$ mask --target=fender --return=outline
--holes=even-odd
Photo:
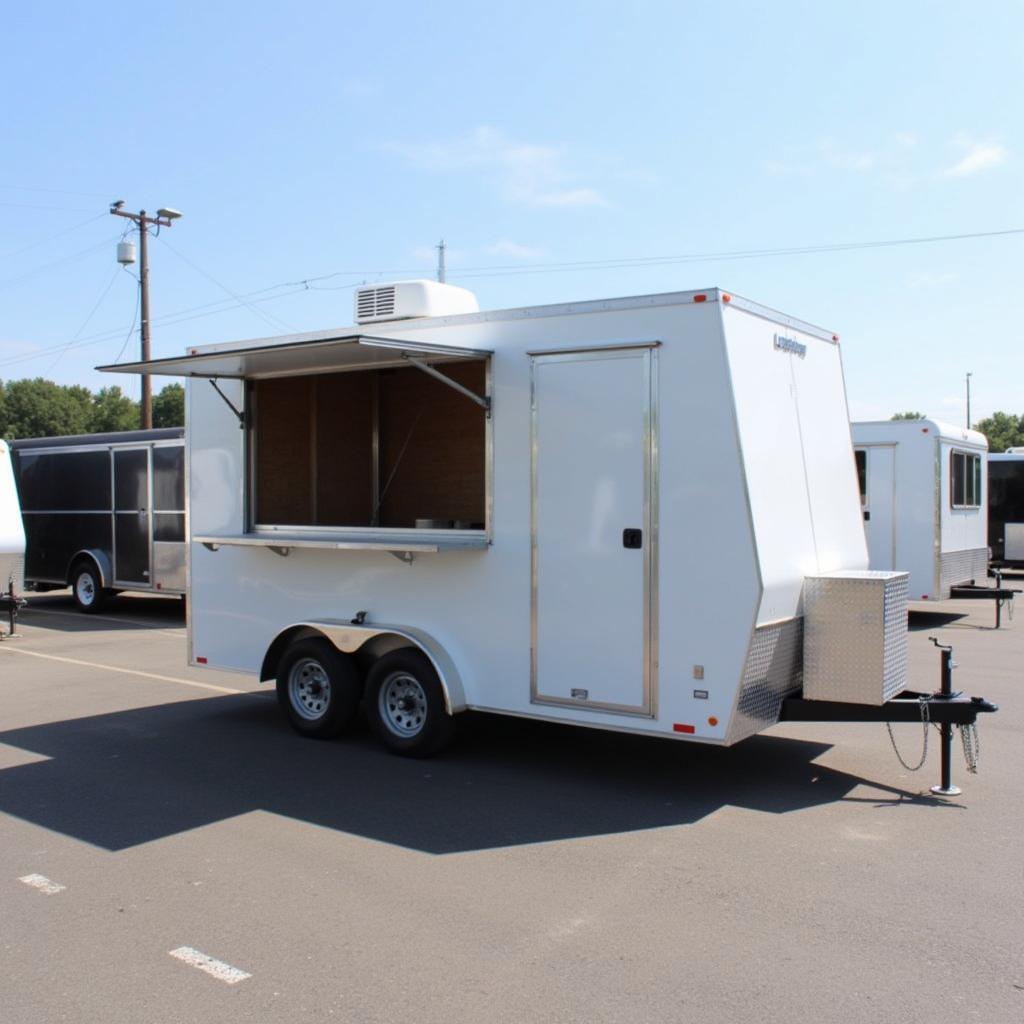
[[[65,578],[68,585],[72,585],[71,572],[76,563],[84,558],[88,558],[94,562],[99,572],[101,586],[105,588],[112,586],[113,574],[111,562],[108,553],[98,549],[81,549],[72,556],[68,563]]]
[[[343,653],[353,654],[365,648],[376,657],[393,650],[409,646],[419,649],[430,661],[438,675],[444,692],[446,709],[450,715],[466,709],[466,702],[461,678],[452,660],[444,649],[432,636],[417,628],[387,624],[356,624],[340,620],[320,619],[294,623],[279,632],[269,647],[262,663],[259,678],[264,681],[275,677],[278,662],[284,650],[293,640],[308,636],[321,635]]]

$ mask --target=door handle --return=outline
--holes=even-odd
[[[629,549],[638,549],[642,548],[643,542],[643,530],[636,528],[627,528],[623,530],[622,539],[623,547]]]

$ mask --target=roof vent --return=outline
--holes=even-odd
[[[455,286],[428,280],[414,280],[383,285],[358,288],[355,294],[355,322],[359,324],[426,317],[437,317],[479,312],[479,305],[473,293]]]

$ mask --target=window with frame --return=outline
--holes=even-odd
[[[487,501],[486,458],[487,419],[483,409],[457,390],[412,366],[257,379],[249,382],[251,463],[250,504],[253,527],[317,527],[336,530],[374,528],[382,530],[435,529],[485,530]],[[487,361],[482,359],[440,365],[445,377],[483,397],[487,386]]]
[[[950,452],[950,503],[952,508],[979,508],[981,504],[982,488],[982,461],[980,455],[956,450]]]

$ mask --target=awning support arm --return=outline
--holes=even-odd
[[[245,423],[245,417],[243,413],[235,407],[235,406],[219,387],[215,378],[209,378],[209,382],[217,393],[228,406],[238,419],[240,428],[244,429]]]
[[[491,414],[491,402],[490,397],[483,397],[445,375],[429,364],[403,351],[403,358],[418,369],[465,396],[483,408],[488,418]]]

